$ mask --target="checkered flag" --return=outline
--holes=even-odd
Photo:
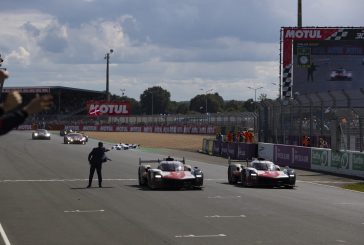
[[[283,86],[282,91],[283,97],[291,97],[292,85],[292,64],[288,64],[283,70]]]
[[[349,32],[344,29],[338,29],[338,31],[334,33],[325,40],[339,40],[344,39],[348,36]]]

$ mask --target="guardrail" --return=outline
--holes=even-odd
[[[347,151],[343,150],[337,151],[325,148],[320,148],[308,147],[289,145],[266,143],[261,142],[257,143],[220,142],[216,140],[208,139],[204,139],[202,145],[202,152],[212,155],[241,160],[250,159],[258,157],[264,158],[272,161],[281,166],[288,166],[294,168],[306,170],[316,170],[330,173],[341,174],[349,176],[364,178],[364,153],[356,151]]]

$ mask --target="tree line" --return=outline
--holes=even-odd
[[[208,94],[199,94],[187,101],[177,102],[170,99],[171,95],[170,92],[159,86],[155,86],[146,89],[140,96],[140,100],[138,101],[132,98],[126,96],[112,95],[110,96],[112,101],[125,101],[130,103],[132,108],[132,114],[135,115],[176,114],[194,114],[213,113],[236,112],[252,112],[256,109],[254,99],[249,99],[245,101],[241,101],[233,100],[225,101],[217,92]],[[267,94],[261,94],[258,100],[263,100],[267,99]]]

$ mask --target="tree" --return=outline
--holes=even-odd
[[[263,101],[267,99],[267,94],[262,93],[262,95],[261,93],[258,99],[259,101]]]
[[[248,99],[248,100],[244,102],[244,107],[248,110],[246,111],[253,112],[255,111],[255,103],[253,99]]]
[[[130,115],[140,115],[141,113],[140,103],[136,100],[132,98],[130,98],[126,96],[121,96],[117,95],[113,94],[115,95],[111,95],[110,99],[112,100],[110,101],[122,101],[129,102],[131,107]]]
[[[225,102],[224,111],[227,112],[242,112],[246,110],[244,106],[244,102],[240,101],[233,100]]]
[[[142,113],[147,114],[166,114],[168,106],[169,106],[170,102],[170,93],[159,86],[156,86],[149,88],[143,92],[140,96],[140,101],[141,109]]]
[[[221,112],[224,106],[224,101],[222,97],[217,93],[213,94],[206,94],[198,95],[191,99],[190,104],[190,110],[202,113],[208,112],[209,113],[214,113]],[[206,108],[207,105],[207,110]]]
[[[171,101],[169,104],[167,112],[169,114],[187,114],[189,111],[189,102],[181,102]]]

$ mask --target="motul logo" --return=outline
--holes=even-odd
[[[114,104],[91,104],[89,108],[89,114],[92,114],[96,112],[102,114],[129,114],[128,109],[126,104],[118,104],[120,105]]]
[[[305,39],[309,38],[312,39],[318,39],[322,38],[320,30],[312,30],[306,29],[304,30],[287,30],[285,36],[285,38]]]

